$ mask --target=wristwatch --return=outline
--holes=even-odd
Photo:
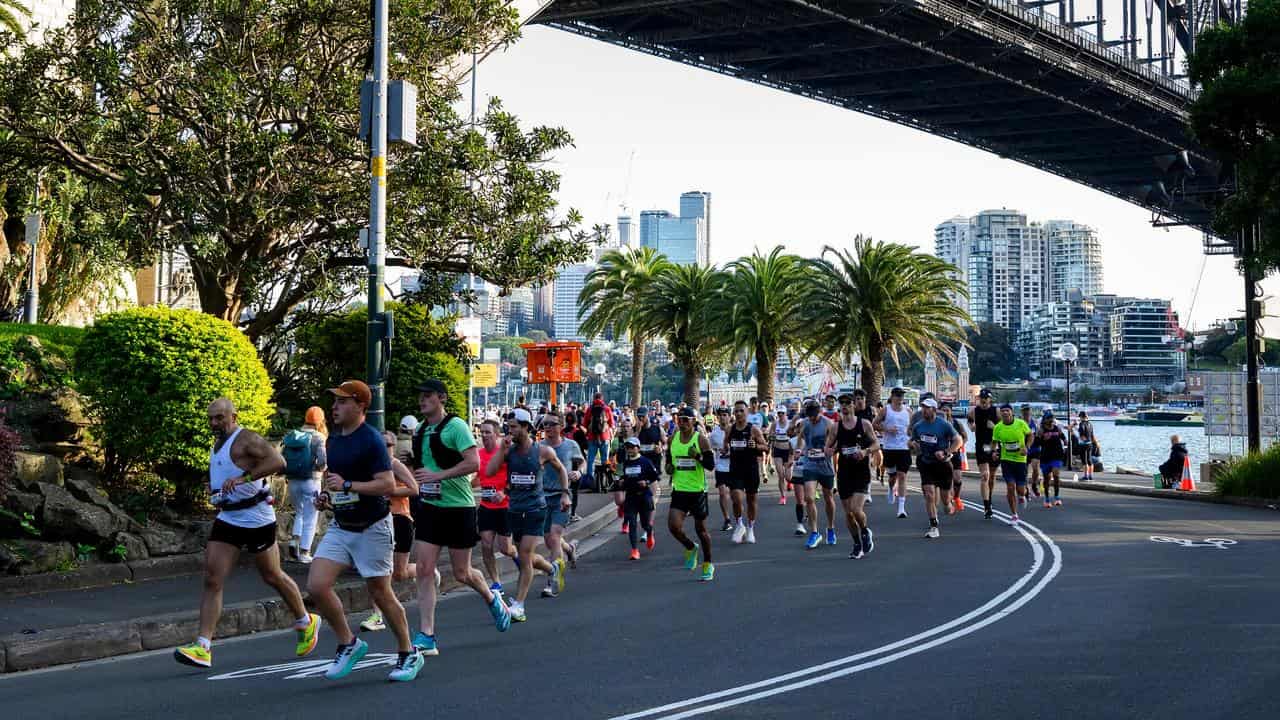
[[[344,492],[350,492],[352,484],[350,480],[343,480],[342,487]]]

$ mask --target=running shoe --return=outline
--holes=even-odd
[[[639,539],[640,542],[647,542],[649,534],[647,531],[641,531]]]
[[[902,510],[898,512],[897,517],[899,519],[904,519],[908,518],[908,513],[904,510]]]
[[[1037,485],[1032,487],[1032,492],[1035,497],[1040,497],[1041,495],[1040,491]]]
[[[573,514],[568,521],[572,524],[580,521],[583,519],[579,514]]]
[[[733,522],[727,518],[725,518],[721,530],[722,532],[726,532],[734,529],[735,526]]]
[[[309,552],[303,550],[300,554],[299,560],[300,564],[309,565],[313,562],[313,555]]]
[[[503,593],[503,585],[499,582],[496,581],[491,584],[489,588],[492,593],[500,595]]]
[[[1051,509],[1053,506],[1051,502],[1046,498],[1042,506],[1046,509]]]
[[[821,534],[815,531],[816,532],[809,532],[805,545],[807,549],[813,549],[817,547],[821,540]]]
[[[848,556],[851,559],[862,559],[865,555],[861,545],[855,545],[853,551],[852,549]]]
[[[868,554],[874,550],[875,545],[873,531],[869,528],[865,528],[863,532],[862,541],[862,548],[865,554]]]
[[[553,564],[555,575],[556,589],[557,593],[563,592],[565,586],[566,576],[566,564],[564,559],[557,559]]]
[[[640,559],[640,553],[638,549],[631,549],[629,552],[629,559],[634,561]]]
[[[576,560],[577,562],[577,556],[578,540],[569,540],[568,547],[566,553],[568,560],[569,569],[577,569]]]
[[[1055,506],[1060,507],[1064,504],[1062,502],[1060,499],[1056,498],[1055,497],[1054,504]]]
[[[1018,525],[1019,521],[1019,517],[1016,513],[1011,515],[1011,525],[1015,525],[1014,526]]]
[[[993,518],[993,514],[990,510],[986,510],[985,512],[984,510],[984,519],[988,519],[988,520]]]
[[[869,493],[866,497],[866,505],[869,505],[873,503],[873,499]]]
[[[692,571],[696,570],[698,554],[700,547],[695,543],[693,548],[687,549],[684,552],[684,563],[685,569]]]
[[[385,623],[380,612],[375,609],[366,619],[361,622],[359,627],[361,631],[374,632],[387,629]]]
[[[834,528],[828,528],[826,531],[826,544],[829,546],[833,546],[837,544],[837,537],[836,532]]]
[[[334,680],[343,678],[350,674],[367,652],[369,647],[367,643],[357,637],[351,644],[338,646],[334,660],[326,670],[324,674],[327,679]]]
[[[925,538],[930,539],[936,539],[940,537],[940,532],[939,528],[935,526],[931,526],[925,534]]]
[[[741,522],[739,522],[732,533],[731,540],[734,544],[741,544],[745,538],[747,527]]]
[[[495,623],[495,626],[499,632],[504,632],[510,628],[511,622],[511,618],[508,610],[500,595],[494,594],[489,605],[490,611]]]
[[[512,622],[525,622],[527,618],[525,607],[522,603],[517,602],[513,602],[508,606]]]
[[[656,533],[650,532],[647,536],[645,542],[646,548],[649,550],[653,550],[655,546],[656,542]]]
[[[957,511],[961,511],[965,508],[964,502],[962,498],[955,498],[955,506]]]
[[[802,523],[797,523],[793,534],[798,537],[802,537],[805,536],[807,531]]]
[[[426,656],[435,656],[439,654],[439,651],[435,635],[428,635],[420,631],[414,636],[412,643],[421,655]]]
[[[197,667],[207,668],[211,667],[211,649],[206,649],[196,641],[188,645],[177,648],[174,652],[174,657],[176,661],[180,663]]]
[[[546,598],[554,598],[559,597],[555,588],[555,583],[553,579],[549,577],[546,585],[541,592],[541,597]],[[554,571],[554,563],[553,565],[553,573]]]
[[[623,534],[627,534],[629,531],[629,523],[624,520],[621,526],[620,533]]]
[[[710,562],[704,562],[702,565],[701,574],[699,580],[702,582],[708,582],[714,579],[714,565]]]
[[[793,492],[793,485],[790,481],[786,485],[786,492],[789,493]],[[785,500],[785,496],[783,499]]]
[[[321,619],[319,615],[313,613],[308,615],[308,624],[304,627],[295,627],[297,634],[296,657],[304,657],[310,654],[316,646],[318,639],[318,634],[321,624]]]
[[[787,498],[785,495],[781,495],[779,499],[778,504],[781,505],[786,505],[787,503]]]
[[[748,526],[746,538],[746,543],[751,544],[756,544],[756,539],[753,526]]]
[[[398,682],[407,682],[415,679],[425,663],[425,660],[421,654],[415,651],[413,651],[398,657],[396,664],[388,675],[388,680]]]

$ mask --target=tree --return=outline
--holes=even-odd
[[[1190,127],[1197,140],[1233,167],[1237,191],[1218,206],[1213,229],[1224,237],[1231,237],[1244,229],[1260,223],[1262,236],[1254,261],[1260,271],[1280,269],[1280,115],[1274,111],[1280,90],[1280,0],[1252,0],[1243,19],[1234,25],[1220,25],[1197,36],[1195,51],[1188,57],[1188,77],[1201,90],[1190,110]]]
[[[1009,331],[997,324],[984,322],[968,329],[966,342],[970,347],[970,374],[971,382],[978,384],[1009,381],[1025,375],[1018,353],[1013,348]]]
[[[0,31],[8,32],[16,38],[24,38],[25,30],[19,18],[21,17],[30,18],[30,11],[18,0],[0,0]]]
[[[714,332],[709,315],[712,302],[725,281],[724,275],[711,268],[697,265],[670,265],[658,275],[638,300],[638,322],[647,332],[665,338],[668,350],[674,362],[684,373],[683,388],[683,401],[696,407],[700,396],[700,380],[708,364],[724,351]]]
[[[965,342],[965,328],[971,323],[967,314],[950,299],[955,295],[968,295],[964,284],[951,275],[955,268],[944,261],[900,244],[877,242],[861,235],[854,237],[852,251],[825,247],[821,258],[811,261],[810,285],[816,289],[806,298],[802,320],[811,351],[824,360],[847,364],[855,353],[862,356],[861,385],[872,405],[879,400],[884,383],[886,355],[898,364],[900,351],[922,360],[929,351],[952,360],[956,357],[949,344]]]
[[[592,338],[609,332],[614,338],[630,337],[632,349],[631,397],[636,404],[642,399],[644,343],[650,334],[639,322],[638,302],[646,293],[649,286],[670,264],[666,257],[654,249],[646,247],[635,247],[608,251],[602,255],[598,264],[586,277],[577,301],[581,335]]]
[[[275,327],[307,298],[335,287],[352,294],[361,277],[358,232],[367,222],[369,156],[359,139],[358,97],[370,50],[369,6],[366,0],[250,0],[233,4],[178,0],[158,4],[149,0],[94,0],[80,4],[69,26],[48,32],[42,45],[20,42],[14,54],[0,58],[0,153],[31,167],[63,167],[98,187],[138,216],[143,259],[176,247],[188,254],[203,311],[242,324],[253,339]],[[418,146],[394,148],[388,158],[388,255],[434,279],[469,271],[506,288],[551,278],[557,265],[584,259],[589,249],[576,212],[557,213],[558,176],[545,165],[552,154],[572,142],[563,128],[537,127],[527,131],[495,99],[473,127],[454,111],[459,56],[512,41],[518,32],[516,9],[504,0],[441,3],[433,0],[405,0],[392,4],[391,75],[417,85]]]
[[[800,306],[813,298],[805,293],[804,288],[811,285],[805,274],[805,262],[797,256],[784,253],[780,245],[765,256],[756,251],[753,255],[737,259],[727,266],[725,278],[710,304],[708,326],[718,334],[721,341],[735,357],[755,359],[758,398],[774,399],[775,369],[779,351],[799,340],[801,328]]]

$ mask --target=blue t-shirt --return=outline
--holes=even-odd
[[[804,472],[815,475],[826,476],[834,476],[834,468],[830,458],[825,455],[826,438],[831,421],[820,415],[816,423],[805,420],[801,430],[805,445],[804,453],[805,457]]]
[[[516,447],[509,449],[506,456],[507,492],[509,499],[509,510],[516,513],[535,511],[547,507],[541,481],[539,477],[540,463],[539,455],[541,447],[536,443],[531,443],[530,447],[523,451]]]
[[[634,459],[625,458],[622,462],[622,484],[628,498],[637,498],[653,494],[651,489],[660,479],[656,467],[649,459],[643,456],[639,456]],[[644,480],[648,485],[642,488],[638,483]]]
[[[950,449],[955,440],[956,434],[953,426],[941,416],[935,416],[934,421],[926,421],[922,418],[911,427],[910,437],[920,444],[920,452],[917,463],[928,465],[950,461]],[[947,460],[940,460],[934,455],[938,451],[944,451],[948,453]]]
[[[365,422],[349,434],[344,435],[336,429],[327,439],[326,448],[328,472],[333,473],[352,483],[371,481],[376,474],[391,470],[390,458],[382,434]],[[361,530],[383,518],[389,513],[389,501],[385,495],[366,495],[340,491],[330,492],[330,500],[333,506],[335,519],[341,528]]]
[[[585,463],[585,456],[577,443],[571,439],[563,438],[558,446],[552,448],[567,473],[575,469],[574,459],[578,460],[580,464]],[[555,504],[559,502],[559,496],[563,491],[559,474],[553,466],[547,464],[543,469],[543,486],[544,492],[550,504]],[[540,444],[550,446],[543,440]]]

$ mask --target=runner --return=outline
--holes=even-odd
[[[1032,409],[1030,405],[1024,403],[1020,408],[1020,419],[1032,429],[1033,439],[1028,450],[1028,467],[1030,492],[1036,497],[1040,497],[1039,481],[1040,471],[1040,450],[1039,425],[1032,417]],[[1019,499],[1023,505],[1028,500],[1025,496]]]
[[[512,537],[512,531],[508,516],[510,505],[508,474],[506,465],[500,462],[496,472],[489,472],[490,461],[502,451],[502,426],[497,419],[486,419],[481,426],[481,446],[478,450],[479,461],[480,495],[477,520],[482,552],[482,563],[489,574],[491,591],[499,594],[503,592],[498,570],[496,553],[500,552],[514,560],[518,573],[522,568],[519,554]],[[537,569],[550,574],[550,564],[536,553],[531,561]],[[532,415],[526,410],[518,408],[512,412],[512,418],[522,417],[529,419]],[[513,621],[521,621],[516,618],[512,607]],[[532,542],[536,544],[539,533]]]
[[[865,420],[874,427],[874,422],[878,411],[868,406],[866,391],[861,388],[856,388],[852,393],[854,416]],[[880,433],[874,433],[877,441],[869,452],[869,468],[877,473],[883,485],[883,451],[880,444]],[[870,492],[865,495],[865,504],[870,505],[873,501]]]
[[[950,493],[943,493],[941,501],[949,516],[963,510],[964,505],[961,495],[962,471],[968,438],[968,432],[962,423],[954,417],[952,405],[948,402],[944,402],[941,407],[945,420],[951,424],[956,434],[956,440],[950,462],[952,470],[952,488]]]
[[[984,508],[984,517],[988,519],[992,518],[992,500],[996,473],[999,466],[1000,451],[994,444],[992,433],[995,426],[999,421],[999,413],[992,405],[992,393],[984,387],[979,393],[978,404],[970,410],[968,418],[969,426],[975,434],[975,452],[980,478],[980,492]]]
[[[631,546],[629,557],[632,560],[640,560],[639,543],[644,542],[648,550],[652,550],[656,542],[650,518],[653,511],[654,498],[650,489],[658,483],[659,477],[656,467],[647,457],[641,454],[642,443],[639,438],[632,437],[626,440],[624,448],[625,458],[621,466],[621,479],[626,495],[626,513],[630,527],[629,538]],[[638,536],[640,526],[644,531],[643,539]]]
[[[546,585],[541,592],[541,597],[554,598],[564,589],[566,578],[566,557],[569,565],[576,565],[576,545],[564,541],[563,536],[568,523],[567,511],[569,506],[568,488],[570,484],[578,482],[581,476],[581,469],[586,461],[576,443],[563,438],[561,431],[563,425],[560,416],[548,413],[544,418],[541,428],[545,434],[541,444],[553,450],[566,473],[558,473],[553,466],[544,465],[542,478],[547,507],[543,536],[552,566],[552,573],[548,576]],[[596,408],[606,409],[602,402]]]
[[[431,656],[439,653],[435,624],[437,593],[434,574],[425,572],[427,568],[436,569],[442,550],[447,548],[454,579],[471,588],[485,603],[500,633],[510,628],[511,616],[501,596],[489,590],[482,573],[472,567],[472,551],[478,539],[476,504],[472,486],[480,481],[472,475],[479,469],[479,458],[474,438],[464,419],[446,412],[447,389],[442,381],[432,378],[419,385],[419,407],[422,417],[414,442],[414,475],[419,484],[420,493],[415,509],[415,550],[420,627],[412,642],[423,654]]]
[[[677,432],[671,436],[668,446],[667,469],[672,478],[672,494],[668,516],[668,528],[672,535],[685,549],[684,557],[686,570],[697,571],[699,552],[702,556],[700,580],[706,583],[714,578],[711,539],[706,527],[707,509],[705,470],[712,470],[715,466],[714,456],[706,436],[694,430],[693,423],[696,413],[690,408],[678,413],[677,419],[679,426]],[[684,532],[684,521],[689,514],[693,516],[697,535],[701,544],[693,542]]]
[[[1011,404],[1005,403],[1000,406],[1000,421],[992,431],[993,442],[999,447],[1001,473],[1007,487],[1007,498],[1013,523],[1017,525],[1019,518],[1017,511],[1020,497],[1025,497],[1027,478],[1026,474],[1027,450],[1032,440],[1032,430],[1019,418],[1015,418]]]
[[[758,512],[757,497],[761,480],[760,457],[767,446],[760,426],[748,423],[746,417],[746,404],[738,400],[733,409],[734,423],[727,431],[723,447],[728,451],[730,460],[729,479],[736,519],[736,526],[731,541],[738,545],[745,541],[751,544],[756,542],[754,530]],[[742,512],[745,504],[745,523]]]
[[[388,495],[393,525],[393,558],[392,581],[399,581],[416,579],[416,566],[408,561],[414,538],[414,526],[410,510],[409,498],[417,496],[419,489],[410,470],[394,456],[397,440],[396,433],[385,430],[382,434],[390,459],[391,468],[397,487]],[[375,604],[373,611],[360,625],[361,631],[380,631],[386,627],[380,608]]]
[[[822,487],[824,503],[827,516],[826,545],[836,545],[834,488],[835,474],[832,463],[829,439],[835,432],[835,424],[822,416],[820,408],[816,401],[810,401],[805,407],[805,418],[799,426],[798,432],[806,461],[802,473],[804,504],[808,522],[808,535],[805,548],[815,549],[821,541],[823,536],[818,532],[816,496],[818,485]]]
[[[715,455],[715,467],[714,472],[715,484],[723,517],[722,532],[732,531],[736,528],[737,520],[742,514],[741,505],[734,505],[735,500],[732,492],[730,470],[731,466],[730,457],[726,443],[727,436],[732,423],[728,408],[721,407],[716,409],[717,424],[713,425],[708,433],[709,441]]]
[[[823,405],[822,416],[834,423],[840,421],[840,414],[837,408],[838,397],[832,394],[827,394],[823,399]]]
[[[921,419],[910,428],[910,447],[918,453],[917,462],[930,525],[924,537],[935,539],[941,536],[937,510],[941,494],[950,490],[952,479],[951,459],[954,449],[956,436],[953,424],[937,416],[938,403],[933,397],[921,400]]]
[[[321,621],[318,615],[308,614],[296,583],[281,568],[276,543],[276,518],[265,479],[286,469],[284,457],[258,434],[239,426],[236,408],[228,398],[218,398],[207,410],[209,426],[214,437],[209,474],[211,494],[210,501],[219,511],[212,526],[205,552],[203,588],[199,616],[198,635],[195,642],[175,649],[173,658],[180,663],[205,668],[212,667],[211,644],[222,609],[224,585],[242,550],[252,554],[261,579],[278,593],[296,619],[294,628],[297,632],[296,656],[303,657],[314,651]]]
[[[539,470],[551,469],[561,479],[560,488],[568,484],[568,477],[555,452],[548,446],[535,443],[532,437],[532,417],[527,411],[516,409],[507,423],[508,435],[490,457],[485,470],[488,475],[493,476],[505,471],[509,495],[507,499],[507,524],[517,545],[519,560],[519,573],[516,596],[510,607],[511,620],[515,622],[524,622],[527,618],[525,603],[531,585],[535,566],[551,575],[554,571],[553,567],[535,553],[538,540],[543,537],[548,506],[543,483],[539,476]],[[567,498],[562,492],[560,498],[562,506]]]
[[[1047,411],[1043,414],[1040,430],[1041,454],[1041,463],[1044,473],[1044,505],[1046,509],[1063,504],[1060,498],[1060,471],[1066,459],[1066,436],[1061,427],[1056,424],[1055,417],[1051,411]],[[1053,487],[1053,502],[1049,497],[1049,487],[1051,480]]]
[[[897,499],[897,515],[899,519],[907,518],[906,505],[907,494],[906,476],[911,464],[911,457],[908,432],[911,414],[909,410],[903,403],[906,391],[900,387],[896,387],[891,390],[890,402],[877,416],[874,427],[883,434],[882,446],[885,466],[890,474],[887,498],[890,503]]]
[[[640,419],[640,428],[636,435],[640,442],[641,454],[651,462],[655,469],[660,468],[665,450],[666,436],[662,429],[653,423],[646,412]],[[649,489],[655,506],[660,496],[660,484],[656,482],[649,485]],[[651,528],[654,521],[653,512],[650,511],[649,524]],[[643,405],[639,410],[644,410]]]
[[[769,429],[771,460],[774,466],[780,496],[778,505],[785,505],[787,500],[787,493],[792,491],[792,477],[791,472],[793,461],[792,445],[788,430],[789,423],[786,409],[781,407],[776,412],[776,416],[773,423]]]
[[[591,406],[584,411],[582,423],[587,432],[588,444],[585,461],[587,477],[594,480],[595,465],[597,460],[602,463],[607,462],[608,445],[616,424],[614,411],[604,402],[602,394],[597,392],[593,398]],[[575,485],[580,481],[572,479],[571,484]],[[551,511],[556,512],[553,502]]]
[[[1083,468],[1083,480],[1088,481],[1093,480],[1094,458],[1100,455],[1100,450],[1092,424],[1087,415],[1086,411],[1081,410],[1078,415],[1078,422],[1076,426],[1076,446]]]
[[[872,459],[872,463],[876,471],[877,482],[882,485],[886,485],[885,476],[884,449],[883,444],[883,434],[880,430],[876,430],[877,438],[881,443],[880,448],[875,454]],[[875,422],[874,418],[879,416],[884,410],[884,403],[878,400],[873,411],[875,414],[873,417],[873,427]],[[890,494],[890,503],[892,497]]]
[[[873,534],[870,529],[864,507],[869,494],[870,476],[869,460],[878,443],[870,420],[857,416],[852,396],[841,396],[841,418],[833,434],[828,436],[827,447],[839,459],[837,463],[837,485],[853,547],[849,555],[850,559],[861,559],[874,548]],[[865,393],[862,399],[865,407]]]
[[[425,661],[411,644],[407,615],[392,586],[394,530],[387,496],[397,488],[385,437],[365,421],[372,395],[366,383],[349,379],[329,391],[335,397],[332,412],[335,427],[325,443],[328,466],[318,505],[333,510],[333,519],[320,542],[309,571],[308,590],[312,601],[334,631],[339,643],[335,656],[324,676],[330,680],[348,676],[368,651],[368,644],[353,634],[334,586],[342,572],[354,568],[365,581],[370,599],[382,612],[395,637],[399,657],[388,678],[394,681],[414,680]]]

